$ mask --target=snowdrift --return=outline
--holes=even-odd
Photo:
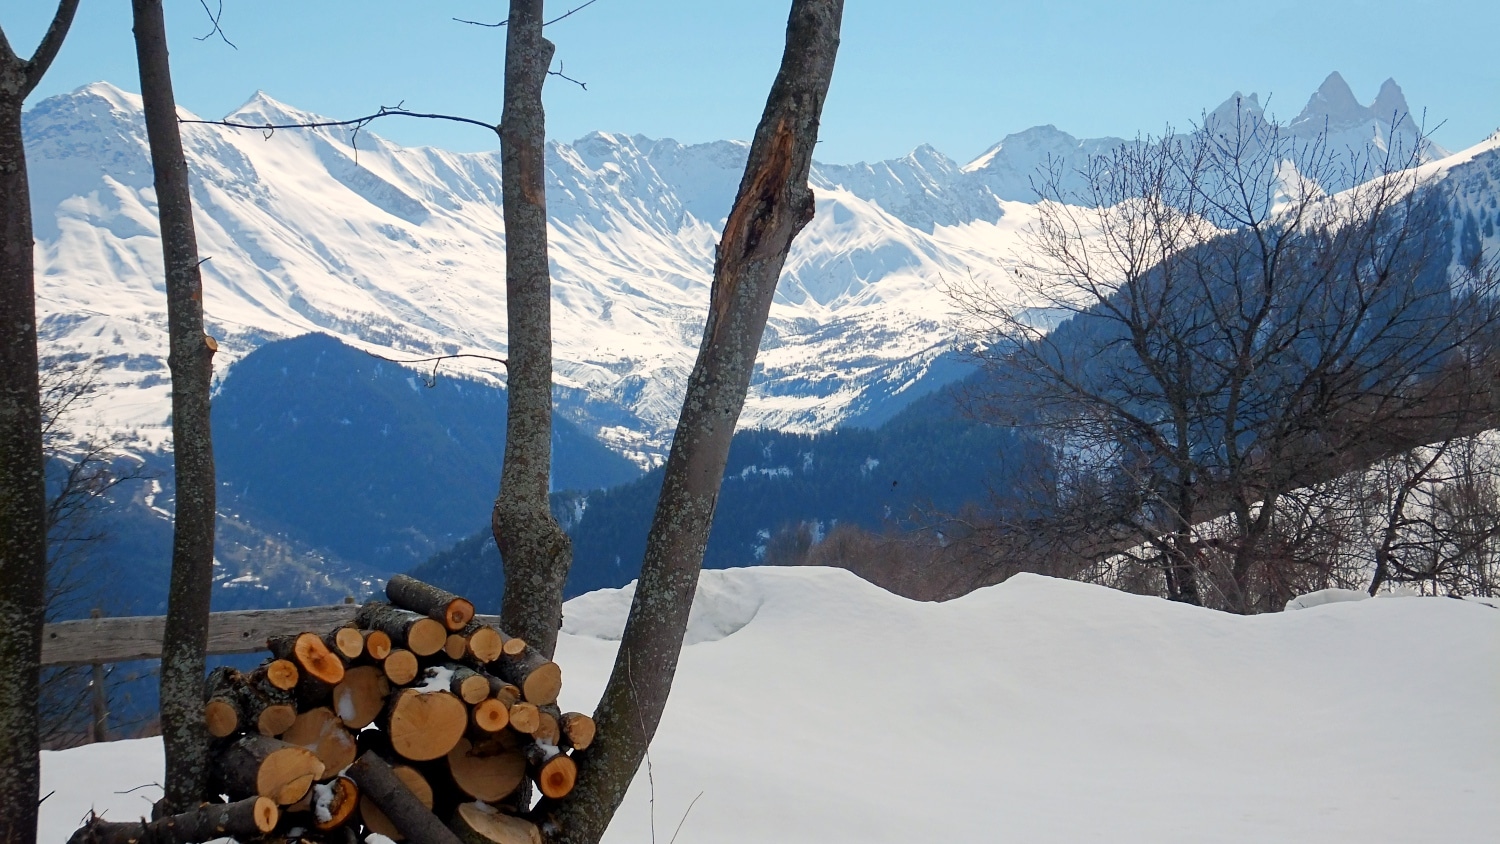
[[[1426,598],[1328,603],[1278,615],[1241,618],[1069,582],[1025,575],[943,605],[896,598],[840,570],[760,568],[705,572],[671,704],[650,756],[653,786],[643,770],[605,841],[646,842],[669,839],[681,821],[680,842],[1178,842],[1488,841],[1500,828],[1500,718],[1500,609],[1481,602]],[[147,811],[158,790],[116,791],[160,781],[160,745],[155,739],[114,743],[43,755],[42,841],[64,841],[90,806],[118,820]],[[557,659],[568,666],[562,708],[589,711],[603,687],[631,596],[629,588],[592,593],[569,602]]]

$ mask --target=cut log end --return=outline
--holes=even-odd
[[[510,720],[508,707],[500,700],[490,698],[475,704],[471,712],[471,718],[475,727],[482,731],[489,733],[494,733],[504,729],[510,724]]]
[[[456,745],[466,730],[469,718],[468,708],[455,696],[444,691],[422,693],[409,688],[400,692],[392,699],[386,728],[396,753],[411,761],[427,761],[443,757]]]
[[[296,802],[306,795],[313,783],[322,777],[325,769],[323,763],[310,751],[301,747],[282,747],[270,753],[261,764],[256,776],[256,790],[259,795],[270,799],[281,805],[289,805]]]
[[[473,618],[475,614],[475,606],[465,598],[454,598],[444,609],[444,623],[449,631],[461,631]]]
[[[461,698],[466,704],[476,705],[490,697],[490,685],[487,678],[471,670],[461,669],[455,672],[451,690]]]
[[[557,663],[549,661],[531,671],[521,685],[524,698],[528,701],[540,705],[552,704],[557,701],[562,685],[561,670]]]
[[[461,840],[467,844],[542,844],[543,840],[538,826],[524,819],[502,814],[491,808],[472,803],[466,803],[459,806],[453,818],[452,827]]]
[[[419,671],[419,663],[415,654],[405,649],[392,649],[384,661],[383,666],[386,677],[394,684],[400,686],[411,683],[416,677]]]
[[[533,734],[540,726],[540,711],[536,705],[528,702],[519,702],[510,707],[509,714],[510,726],[519,732],[529,735]]]
[[[273,704],[265,707],[257,718],[256,728],[259,733],[266,736],[277,737],[286,732],[296,721],[298,714],[295,707],[290,704]]]
[[[359,658],[365,651],[365,637],[359,629],[351,625],[347,625],[338,628],[331,633],[328,641],[329,647],[346,660],[353,660]]]
[[[469,634],[467,641],[467,654],[481,663],[488,663],[500,658],[503,652],[504,640],[500,633],[492,627],[486,626],[480,626]]]
[[[381,666],[366,665],[352,668],[347,671],[344,679],[335,689],[333,695],[333,709],[348,728],[356,730],[362,729],[374,721],[384,706],[391,685]]]
[[[561,799],[571,792],[576,782],[577,772],[576,763],[567,755],[557,754],[543,763],[536,777],[538,788],[544,796],[553,799]]]
[[[297,715],[292,726],[285,731],[281,738],[285,743],[305,748],[315,754],[322,763],[327,774],[332,775],[346,768],[355,760],[357,749],[354,738],[331,708],[318,707]]]
[[[466,655],[468,648],[467,638],[460,633],[453,633],[448,635],[443,650],[444,654],[451,660],[457,660],[461,659]]]
[[[315,792],[327,789],[326,796],[321,794],[314,798],[313,805],[315,812],[314,827],[321,831],[330,831],[345,825],[358,809],[360,801],[360,792],[358,786],[350,778],[341,776],[331,781],[327,786],[315,786]]]
[[[476,745],[462,738],[447,756],[449,770],[455,784],[469,797],[486,802],[498,801],[511,794],[525,779],[527,767],[525,754],[519,750],[506,748],[492,741],[486,741]]]
[[[390,636],[385,632],[378,630],[364,631],[364,651],[370,658],[378,661],[385,660],[391,652],[393,645]]]
[[[576,750],[584,750],[592,744],[596,733],[596,725],[593,719],[586,714],[575,712],[563,713],[561,724],[564,733],[567,737],[570,745]]]
[[[280,820],[281,810],[274,799],[262,796],[257,796],[254,802],[252,812],[252,822],[256,830],[262,833],[270,833],[276,826]]]
[[[239,727],[239,712],[230,700],[216,698],[205,703],[204,718],[208,733],[214,738],[224,738],[235,732]]]
[[[265,665],[265,676],[268,683],[275,688],[285,691],[290,691],[296,688],[300,677],[300,669],[290,660],[277,658],[271,661]]]
[[[419,656],[430,656],[437,653],[443,649],[447,642],[448,632],[442,624],[430,618],[423,618],[413,622],[407,631],[406,638],[407,648]]]
[[[517,637],[504,640],[502,648],[503,654],[507,656],[519,656],[525,653],[528,643],[522,638]]]

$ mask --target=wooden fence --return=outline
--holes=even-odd
[[[41,665],[46,666],[79,666],[160,658],[166,616],[140,616],[136,617],[94,618],[47,624],[44,629]],[[210,615],[207,652],[211,655],[247,654],[265,650],[267,637],[311,631],[325,632],[352,620],[359,606],[354,603],[337,605],[286,609],[217,612]],[[475,616],[484,623],[499,624],[498,616]]]

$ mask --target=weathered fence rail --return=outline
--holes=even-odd
[[[41,664],[45,666],[77,666],[160,658],[165,616],[138,616],[134,617],[95,618],[53,623],[45,626]],[[287,609],[217,612],[210,615],[207,652],[213,655],[245,654],[265,650],[267,637],[310,631],[326,631],[352,620],[359,605],[350,604]],[[498,624],[498,616],[477,616],[486,623]]]

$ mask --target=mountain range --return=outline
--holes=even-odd
[[[219,373],[268,341],[318,331],[395,359],[464,352],[502,357],[506,351],[499,155],[399,147],[370,132],[341,127],[266,132],[189,123],[183,127],[204,264],[206,317],[220,345]],[[969,276],[1000,279],[1023,255],[1037,168],[1052,161],[1072,188],[1086,159],[1124,143],[1116,138],[1081,140],[1048,125],[1010,135],[964,166],[928,146],[879,164],[815,165],[818,214],[794,246],[773,310],[742,425],[808,432],[887,419],[915,396],[962,373],[937,362],[952,350],[956,326],[941,280]],[[571,144],[549,143],[547,164],[559,413],[645,467],[663,455],[701,330],[718,228],[731,204],[747,149],[743,142],[694,144],[596,132]],[[103,356],[111,363],[104,376],[114,397],[98,423],[137,436],[146,449],[166,443],[165,323],[152,177],[139,98],[105,82],[37,103],[24,117],[38,244],[39,304],[46,353]],[[1377,150],[1394,137],[1412,145],[1418,138],[1408,118],[1390,134],[1391,117],[1406,108],[1399,87],[1388,81],[1371,107],[1362,106],[1334,73],[1290,127],[1308,138],[1326,131],[1330,146]],[[252,125],[320,120],[259,93],[226,119]],[[504,383],[502,366],[470,358],[449,365],[489,383]],[[1234,95],[1206,119],[1222,118],[1238,107],[1260,115],[1257,98]]]
[[[183,126],[202,253],[207,322],[219,342],[216,429],[222,433],[226,511],[252,540],[219,554],[235,578],[258,578],[250,547],[265,541],[285,555],[342,559],[349,576],[324,590],[335,592],[410,565],[479,525],[491,491],[478,479],[448,486],[480,500],[472,510],[425,498],[434,508],[478,514],[436,526],[415,524],[432,513],[399,503],[400,468],[427,456],[495,451],[496,429],[442,424],[437,413],[503,414],[503,367],[481,357],[444,362],[440,379],[461,376],[451,397],[419,388],[428,371],[352,360],[338,350],[348,347],[396,361],[457,352],[500,358],[506,354],[499,155],[395,146],[369,131],[338,127],[275,132],[190,123]],[[925,145],[900,158],[871,164],[814,165],[818,215],[796,241],[776,298],[741,425],[804,439],[843,426],[875,428],[894,420],[908,438],[922,433],[900,418],[913,402],[970,371],[956,348],[957,320],[943,280],[970,277],[1002,283],[1007,272],[1025,262],[1038,166],[1055,168],[1064,191],[1078,190],[1086,159],[1127,143],[1118,138],[1079,139],[1048,125],[1011,135],[964,165]],[[550,142],[547,160],[558,412],[590,471],[553,479],[557,487],[616,484],[635,471],[611,464],[609,451],[643,470],[661,462],[703,325],[717,233],[736,191],[747,147],[737,140],[697,144],[597,132],[569,144]],[[98,360],[105,400],[73,427],[123,436],[124,447],[159,467],[170,462],[165,310],[152,176],[139,97],[103,82],[36,103],[24,117],[37,241],[38,302],[44,356]],[[1286,131],[1360,154],[1412,149],[1450,190],[1456,236],[1469,245],[1496,239],[1500,135],[1457,155],[1422,141],[1397,84],[1388,80],[1370,107],[1361,105],[1340,76],[1332,74]],[[451,441],[419,440],[388,454],[377,435],[350,451],[349,429],[379,430],[377,417],[423,419],[411,429]],[[278,483],[305,488],[362,458],[382,471],[356,473],[363,486],[309,500],[267,492]],[[758,532],[819,515],[785,510],[743,518],[720,564],[754,553]],[[227,119],[248,124],[315,122],[320,118],[258,94]],[[1257,96],[1234,94],[1203,122],[1263,116]],[[851,444],[837,471],[847,474],[877,456]],[[776,498],[779,474],[756,471],[757,496]],[[170,487],[137,501],[164,518]],[[317,381],[319,354],[342,362],[330,382]],[[484,459],[464,469],[465,478],[498,478]],[[372,419],[338,411],[334,397],[364,405]],[[289,458],[298,454],[330,458],[318,470]],[[282,344],[312,332],[339,341]],[[361,519],[381,525],[359,538]]]

